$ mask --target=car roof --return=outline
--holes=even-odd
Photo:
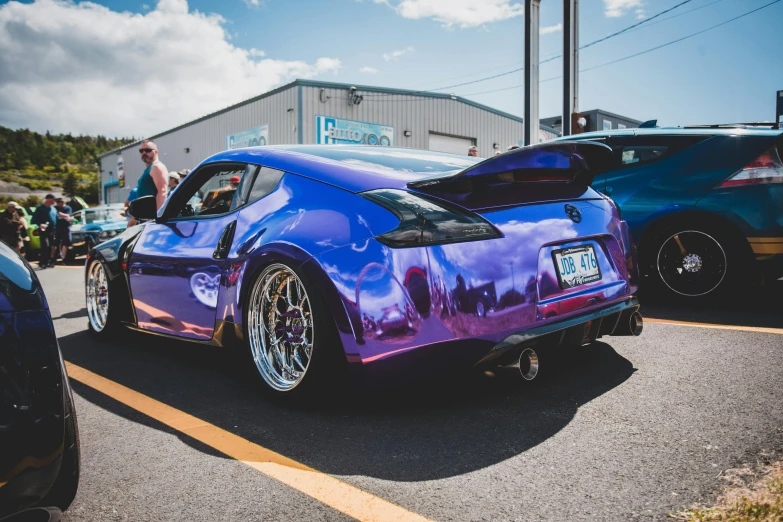
[[[644,128],[620,129],[613,130],[595,131],[563,137],[556,139],[563,140],[586,139],[605,137],[620,136],[691,135],[711,136],[720,135],[728,136],[733,135],[776,136],[783,134],[783,129],[777,129],[754,127],[695,127],[666,127]]]
[[[408,182],[445,172],[457,173],[481,161],[481,158],[418,149],[365,145],[331,145],[271,145],[228,150],[207,158],[201,165],[217,162],[235,161],[261,164],[268,167],[291,172],[315,179],[354,192],[359,192],[379,188],[405,188]]]

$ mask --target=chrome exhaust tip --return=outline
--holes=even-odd
[[[634,336],[640,336],[643,330],[643,319],[640,313],[637,311],[630,315],[629,322],[629,329],[630,333]]]
[[[531,348],[526,348],[521,352],[518,363],[519,367],[519,371],[522,378],[529,381],[534,379],[537,375],[539,371],[539,355]]]

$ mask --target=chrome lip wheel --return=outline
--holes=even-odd
[[[90,324],[95,331],[100,332],[105,328],[108,315],[109,301],[108,285],[105,271],[101,262],[96,260],[92,262],[88,272],[88,277],[86,289],[86,300],[88,316]]]
[[[727,258],[725,252],[719,242],[711,236],[701,231],[688,230],[674,234],[663,243],[658,253],[657,260],[657,268],[663,282],[675,293],[690,297],[696,297],[705,295],[715,290],[722,282],[725,277],[727,269]]]
[[[275,264],[266,268],[257,279],[250,295],[248,310],[248,330],[251,353],[257,368],[265,382],[273,389],[282,392],[290,391],[301,383],[309,367],[313,352],[314,328],[310,302],[302,282],[290,268],[281,264]]]

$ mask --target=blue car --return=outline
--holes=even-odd
[[[109,339],[125,328],[211,345],[242,344],[266,389],[281,397],[317,397],[341,382],[344,369],[372,385],[384,380],[393,384],[420,372],[438,373],[447,367],[474,368],[512,365],[527,380],[537,375],[537,351],[576,349],[604,335],[639,335],[643,326],[636,299],[637,277],[628,229],[611,202],[588,187],[595,172],[605,171],[613,153],[606,145],[588,143],[546,143],[488,159],[389,147],[321,145],[266,146],[222,152],[205,160],[176,188],[158,211],[152,195],[132,200],[130,212],[143,222],[90,250],[85,268],[86,305],[91,333]]]
[[[783,274],[783,131],[751,125],[721,125],[700,127],[646,128],[586,133],[559,139],[555,141],[590,140],[606,144],[613,149],[613,161],[609,171],[595,177],[592,187],[614,200],[628,224],[637,247],[643,289],[672,298],[692,299],[722,294],[731,289],[754,286],[763,281],[773,281]]]
[[[4,244],[0,242],[0,519],[7,520],[49,520],[70,506],[77,491],[80,468],[79,434],[73,397],[53,326],[47,302],[39,282],[29,264]],[[39,511],[38,516],[28,510]]]
[[[69,261],[77,256],[84,255],[94,246],[123,232],[127,227],[127,220],[124,214],[124,204],[110,204],[96,207],[87,208],[74,212],[71,233],[72,246],[69,252]]]

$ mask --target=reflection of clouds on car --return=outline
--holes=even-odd
[[[508,278],[510,283],[511,261],[515,261],[514,269],[516,273],[517,281],[522,281],[537,272],[537,266],[531,262],[534,258],[528,258],[528,265],[522,265],[523,261],[516,254],[520,245],[529,245],[537,250],[539,246],[555,237],[562,239],[577,238],[577,232],[571,219],[547,219],[536,223],[528,222],[510,221],[499,228],[505,237],[497,240],[475,242],[471,244],[471,248],[466,250],[455,245],[444,245],[442,249],[445,257],[453,266],[460,266],[464,268],[464,272],[472,274],[473,278],[468,283],[475,287],[490,282]],[[507,288],[499,289],[500,293],[506,292]]]

